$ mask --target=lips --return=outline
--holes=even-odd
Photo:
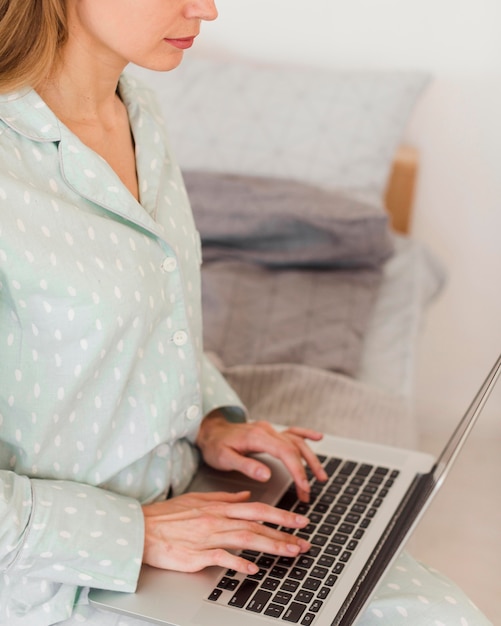
[[[188,49],[193,45],[195,37],[193,35],[192,37],[178,38],[169,38],[165,39],[168,43],[175,47],[179,49]]]

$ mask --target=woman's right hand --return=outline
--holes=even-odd
[[[256,574],[259,568],[253,563],[230,552],[247,549],[284,556],[295,556],[310,549],[310,544],[301,538],[279,531],[259,522],[266,522],[290,528],[303,528],[308,522],[307,518],[258,502],[249,502],[250,492],[231,493],[214,492],[210,493],[189,493],[142,507],[145,520],[145,541],[143,562],[159,568],[187,572],[198,571],[208,566],[216,565],[247,574]]]

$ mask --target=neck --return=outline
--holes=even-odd
[[[115,58],[107,58],[97,54],[83,37],[75,36],[69,38],[61,52],[60,57],[51,74],[37,86],[37,91],[46,102],[61,119],[77,122],[99,122],[105,125],[113,120],[116,114],[117,100],[116,90],[120,76],[127,63]]]

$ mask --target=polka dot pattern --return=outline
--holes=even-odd
[[[137,144],[141,199],[138,205],[107,165],[62,127],[34,92],[0,96],[0,341],[2,388],[0,399],[0,565],[3,572],[0,588],[0,623],[15,626],[79,626],[146,626],[145,622],[91,608],[86,600],[88,585],[131,592],[136,584],[142,553],[142,517],[139,503],[184,490],[197,462],[192,442],[201,416],[217,406],[230,405],[236,418],[243,416],[237,399],[201,351],[199,266],[200,244],[179,172],[166,151],[162,124],[150,94],[124,77],[120,87]],[[488,626],[488,622],[455,585],[403,554],[379,587],[375,597],[360,619],[359,626]]]
[[[394,565],[379,586],[369,606],[359,620],[356,626],[493,626],[489,621],[455,584],[435,571],[415,561],[408,553],[404,552],[399,557]]]
[[[60,124],[34,91],[0,97],[0,341],[2,389],[0,400],[0,565],[9,572],[0,588],[0,623],[49,625],[69,620],[80,587],[94,586],[129,591],[135,588],[143,548],[141,503],[164,497],[169,490],[183,491],[199,461],[193,443],[201,417],[217,406],[230,405],[241,420],[244,413],[237,398],[202,353],[200,301],[200,243],[180,173],[166,149],[164,130],[151,94],[123,76],[119,87],[139,150],[136,156],[142,203],[136,201],[107,164]],[[85,618],[77,612],[74,624]]]

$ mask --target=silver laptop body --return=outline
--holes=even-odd
[[[305,626],[347,626],[354,624],[371,597],[380,579],[395,559],[443,482],[478,417],[500,374],[501,360],[500,356],[437,460],[428,454],[329,436],[312,446],[321,457],[340,459],[334,480],[339,484],[351,486],[350,495],[343,491],[329,505],[316,527],[326,533],[326,518],[338,520],[331,536],[318,534],[309,540],[315,542],[311,567],[302,566],[308,559],[289,565],[279,564],[279,558],[268,555],[248,554],[249,558],[263,565],[257,580],[215,566],[196,573],[171,572],[143,566],[136,592],[131,594],[92,589],[89,598],[93,605],[154,623],[181,626],[255,626],[259,623],[280,626],[293,622]],[[190,491],[235,491],[250,489],[254,499],[286,508],[284,500],[291,500],[290,478],[281,464],[268,457],[262,457],[272,468],[272,477],[266,485],[256,483],[236,473],[222,473],[203,466],[190,484]],[[325,498],[331,500],[326,491],[321,491],[312,510]],[[350,523],[358,516],[361,527]],[[355,525],[350,536],[347,530]],[[347,548],[356,544],[352,552]]]

